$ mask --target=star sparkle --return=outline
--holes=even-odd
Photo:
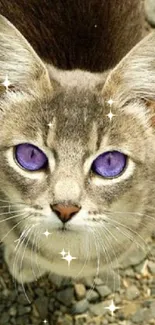
[[[110,112],[106,115],[110,120],[111,122],[112,118],[116,115],[115,114],[114,115],[110,109]]]
[[[114,312],[119,309],[121,308],[116,306],[115,305],[113,300],[112,300],[110,305],[104,308],[107,309],[110,311],[112,316],[114,316]]]
[[[49,323],[48,322],[46,319],[42,322],[45,324]]]
[[[67,252],[65,252],[64,247],[63,250],[59,253],[62,255],[63,259],[66,254],[67,256]]]
[[[52,123],[50,123],[52,122],[48,123],[49,128],[53,127],[52,126]]]
[[[43,234],[47,237],[52,233],[47,232],[49,231],[47,229]]]
[[[114,102],[112,98],[111,98],[106,102],[111,106],[112,106]]]
[[[70,266],[71,261],[76,259],[76,257],[71,256],[70,252],[68,250],[68,254],[65,256],[61,258],[65,260],[68,262],[68,266]]]
[[[2,82],[3,85],[6,89],[7,91],[8,89],[11,84],[8,78],[8,76],[7,74],[3,83]]]

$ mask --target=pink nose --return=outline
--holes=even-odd
[[[52,210],[56,213],[59,219],[64,223],[68,221],[78,212],[79,212],[80,208],[80,207],[72,205],[70,205],[56,204],[52,206]]]

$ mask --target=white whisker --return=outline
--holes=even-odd
[[[7,234],[4,235],[4,236],[0,241],[1,244],[4,240],[11,232],[12,231],[20,224],[24,221],[23,220],[27,219],[29,216],[25,211],[23,214],[19,214],[18,217],[20,217],[24,216],[21,220],[12,227],[7,233]]]

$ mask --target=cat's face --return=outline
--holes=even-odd
[[[4,94],[1,103],[0,138],[0,186],[5,198],[10,204],[12,210],[16,210],[19,215],[16,219],[5,220],[11,228],[20,222],[13,230],[17,239],[25,229],[30,229],[29,243],[33,245],[34,241],[33,231],[37,233],[37,243],[43,255],[49,258],[59,258],[59,254],[62,249],[69,251],[83,264],[87,258],[92,265],[96,265],[96,260],[100,254],[103,265],[117,258],[129,245],[129,241],[142,246],[144,241],[141,236],[142,230],[150,223],[150,208],[154,195],[154,177],[153,173],[155,157],[154,136],[149,114],[143,101],[138,98],[129,98],[128,92],[132,93],[131,89],[122,90],[118,80],[114,75],[114,81],[109,78],[105,87],[102,92],[96,89],[82,89],[74,86],[66,87],[57,86],[55,92],[49,85],[49,80],[45,80],[45,85],[39,80],[35,82],[34,91],[29,89],[22,78],[23,94],[17,87],[18,82],[12,81],[15,88]],[[47,239],[44,234],[47,230],[50,234]],[[114,115],[111,120],[109,114],[110,110]],[[127,101],[123,100],[126,92]],[[114,99],[110,106],[109,99]],[[26,85],[29,90],[26,93]],[[118,86],[118,91],[114,83]]]

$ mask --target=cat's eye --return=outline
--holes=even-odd
[[[30,171],[36,171],[46,167],[48,160],[45,154],[37,147],[31,144],[27,143],[23,143],[16,146],[15,149],[14,154],[15,152],[15,158],[18,164],[23,168]]]
[[[120,152],[116,151],[108,151],[98,156],[93,162],[91,168],[93,172],[103,177],[108,178],[116,177],[120,175],[122,173],[126,166],[127,160],[127,156]]]

